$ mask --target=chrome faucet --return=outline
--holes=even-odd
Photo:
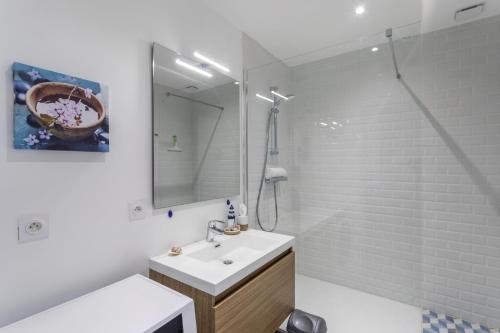
[[[227,223],[223,221],[217,220],[210,220],[208,223],[207,227],[206,240],[208,242],[214,242],[215,235],[222,235],[224,232],[224,227],[225,229]]]

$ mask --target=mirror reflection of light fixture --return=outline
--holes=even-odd
[[[228,73],[231,71],[227,67],[222,65],[211,59],[203,55],[198,52],[194,52],[194,56],[199,59],[223,71],[224,72]]]
[[[288,100],[289,98],[289,97],[282,95],[275,91],[271,91],[271,93],[285,100]]]
[[[264,100],[272,103],[274,102],[273,100],[269,98],[264,96],[257,93],[256,96],[257,97]]]
[[[192,65],[185,62],[179,59],[176,59],[176,64],[177,64],[193,71],[209,78],[213,77],[213,74],[210,73],[204,70]]]

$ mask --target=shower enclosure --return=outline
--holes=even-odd
[[[257,199],[260,194],[260,219],[264,228],[272,228],[276,216],[274,186],[261,181],[262,168],[267,164],[285,168],[289,179],[276,185],[279,219],[276,231],[296,236],[297,273],[334,284],[344,286],[494,328],[500,328],[500,16],[495,16],[440,30],[425,33],[421,22],[375,34],[280,62],[269,55],[264,63],[249,68],[246,74],[246,97],[248,124],[247,175],[247,196],[250,213],[255,212]],[[272,154],[266,135],[273,105],[255,95],[269,96],[269,88],[274,86],[286,93],[293,92],[296,98],[280,105],[277,133],[280,153]],[[247,38],[246,43],[256,43]]]

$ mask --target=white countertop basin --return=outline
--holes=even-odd
[[[150,259],[149,264],[151,269],[212,295],[216,296],[232,286],[294,245],[294,237],[275,233],[270,233],[251,229],[234,236],[216,236],[214,244],[204,240],[185,246],[181,255],[177,256],[171,256],[164,254]],[[214,247],[218,242],[220,246]],[[231,260],[231,264],[226,263]]]

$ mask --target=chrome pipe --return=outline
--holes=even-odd
[[[199,100],[184,96],[176,94],[169,92],[167,92],[166,95],[168,96],[172,96],[180,98],[186,100],[194,102],[208,106],[219,109],[219,110],[223,111],[224,109],[224,107],[212,104]]]
[[[394,44],[393,39],[393,30],[394,29],[390,28],[386,30],[386,37],[388,38],[393,62],[395,68],[396,74],[397,79],[401,79],[401,77],[402,77],[400,72],[399,69],[395,52]]]
[[[278,155],[279,153],[278,140],[278,116],[279,110],[276,108],[274,108],[272,112],[273,112],[273,147],[270,152],[271,155]]]

